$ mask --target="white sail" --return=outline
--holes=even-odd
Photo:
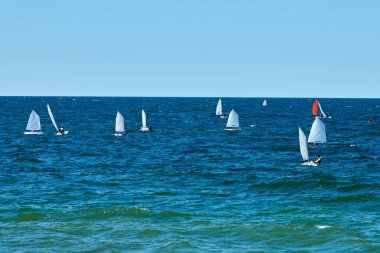
[[[306,137],[301,128],[299,126],[299,136],[300,150],[303,160],[307,161],[309,160],[307,144]]]
[[[120,112],[117,112],[116,119],[115,128],[115,132],[123,132],[125,131],[124,124],[124,119],[122,115],[121,116]]]
[[[226,127],[229,128],[239,128],[239,121],[238,114],[233,110],[231,110],[230,114],[229,114],[227,123]]]
[[[30,114],[26,129],[28,131],[41,131],[40,117],[39,116],[33,109],[31,113],[32,114]]]
[[[144,110],[142,110],[142,128],[146,128],[146,114]]]
[[[267,106],[268,105],[266,100],[263,101],[263,106]]]
[[[219,99],[216,109],[216,115],[222,115],[223,114],[222,111],[222,103],[221,99]]]
[[[313,123],[310,132],[308,140],[309,143],[326,143],[326,137],[325,126],[318,116],[316,118]]]
[[[53,115],[50,107],[48,103],[47,106],[47,107],[49,115],[54,126],[57,131],[58,131],[58,128]]]
[[[318,101],[318,105],[321,112],[324,118],[326,118],[326,116],[322,109],[322,108],[319,102]]]

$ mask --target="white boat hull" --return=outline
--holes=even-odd
[[[61,135],[66,135],[70,132],[68,131],[64,131],[64,134],[63,134],[59,132],[56,133],[56,135],[63,136]]]
[[[119,137],[123,136],[125,134],[119,133],[115,133],[114,136]]]
[[[229,118],[227,117],[229,116],[222,116],[224,115],[220,116],[220,118],[225,119]]]
[[[27,131],[26,131],[23,133],[26,135],[41,135],[44,133],[40,131],[39,132]]]
[[[314,161],[309,161],[311,162],[305,162],[300,165],[305,166],[310,166],[308,167],[313,166],[315,167],[319,165],[318,164],[313,162]]]
[[[144,132],[149,131],[151,130],[147,127],[143,127],[139,129],[141,130],[140,131]]]
[[[225,128],[226,131],[239,131],[242,129],[240,128]]]

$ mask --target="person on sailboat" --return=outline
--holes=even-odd
[[[149,129],[151,132],[153,129],[153,128],[150,124]]]
[[[61,127],[59,127],[59,133],[62,135],[66,134],[65,133],[64,129],[61,125]]]
[[[123,135],[129,134],[128,133],[128,131],[126,129],[123,133]]]
[[[322,161],[322,158],[320,154],[319,153],[318,158],[313,162],[319,165]]]

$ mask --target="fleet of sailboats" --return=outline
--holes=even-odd
[[[309,160],[308,150],[307,143],[312,143],[315,145],[328,142],[327,141],[326,134],[326,129],[324,124],[321,119],[317,116],[316,116],[311,128],[308,139],[306,142],[306,137],[301,128],[299,126],[299,133],[300,151],[303,159],[305,162],[301,165],[308,166],[317,166],[318,164],[314,162]],[[313,108],[317,106],[316,102],[315,104],[314,102]]]
[[[322,115],[325,115],[318,100],[314,101],[312,109],[315,118],[309,133],[308,140],[300,127],[299,128],[299,138],[300,152],[304,162],[300,165],[309,166],[317,166],[318,164],[309,160],[308,143],[312,143],[315,145],[327,142],[326,133],[326,129],[324,124],[318,115],[318,109],[320,110]],[[43,134],[39,116],[33,109],[28,120],[26,130],[23,134],[30,135],[38,135]],[[231,110],[229,114],[225,130],[231,131],[240,130],[239,117],[235,110]],[[117,111],[115,122],[115,136],[122,136],[126,134],[124,123],[124,118],[121,113]],[[63,132],[63,128],[58,127],[49,104],[47,104],[47,110],[53,125],[59,135],[69,134],[67,130]],[[150,131],[152,127],[147,127],[146,114],[144,110],[142,110],[142,126],[139,131]],[[222,101],[220,98],[217,104],[216,115],[223,116],[222,105]],[[262,106],[266,106],[268,105],[265,99]]]

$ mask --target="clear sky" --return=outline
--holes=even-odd
[[[13,0],[0,2],[0,95],[115,96],[214,96],[219,97],[234,96],[243,97],[380,97],[380,1],[326,0],[311,1],[299,0],[197,0],[161,0],[107,1],[85,0],[65,1]]]

